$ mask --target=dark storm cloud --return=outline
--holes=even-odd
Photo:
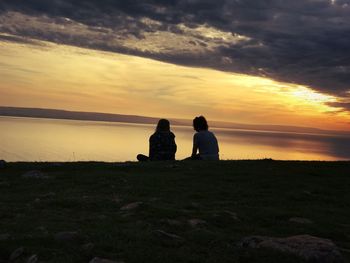
[[[322,92],[349,98],[350,82],[350,0],[295,0],[291,1],[275,0],[152,0],[143,1],[131,0],[89,0],[85,1],[71,0],[7,0],[0,1],[0,12],[4,15],[11,11],[47,19],[56,24],[66,26],[66,30],[56,31],[34,29],[30,27],[22,28],[7,25],[6,18],[0,28],[1,32],[57,42],[149,57],[178,64],[208,67],[228,71],[267,76],[277,80],[305,85]],[[132,35],[141,41],[151,32],[169,32],[180,35],[188,35],[193,38],[188,40],[189,49],[185,52],[169,48],[160,52],[139,49],[131,46],[115,44],[117,39],[124,40]],[[246,40],[233,43],[229,43],[219,36],[214,38],[199,34],[194,37],[190,29],[195,29],[202,25],[224,32],[244,36]],[[148,18],[158,23],[143,23],[142,18]],[[69,27],[72,21],[78,22],[79,26]],[[207,53],[195,52],[201,48]]]

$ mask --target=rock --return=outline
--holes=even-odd
[[[132,210],[140,207],[143,203],[144,202],[133,202],[135,203],[130,203],[120,208],[120,210],[125,211]]]
[[[83,245],[82,244],[81,248],[86,251],[90,251],[91,250],[96,246],[92,243],[87,243]]]
[[[156,230],[155,233],[156,234],[161,237],[164,237],[169,239],[178,240],[183,240],[183,238],[177,235],[170,233],[168,233],[162,230]]]
[[[135,214],[128,212],[125,213],[124,213],[120,216],[123,218],[127,218]]]
[[[94,258],[88,262],[91,263],[125,263],[122,261],[115,261],[108,259],[101,258],[97,257]]]
[[[33,170],[28,172],[27,172],[22,175],[23,178],[27,178],[44,179],[48,179],[49,177],[47,176],[42,172],[38,170]]]
[[[303,191],[304,194],[310,196],[314,195],[311,193],[313,192],[308,191]]]
[[[18,219],[24,217],[24,214],[19,213],[14,216]]]
[[[240,221],[238,217],[237,213],[226,210],[225,209],[224,213],[230,216],[233,220],[238,221]]]
[[[73,241],[81,238],[78,232],[72,231],[64,231],[66,232],[61,232],[57,233],[54,235],[54,239],[57,241]]]
[[[183,224],[179,221],[174,219],[167,219],[165,220],[164,221],[164,222],[171,226],[179,226]]]
[[[40,226],[36,228],[38,230],[43,232],[47,232],[47,231],[46,227],[42,226]]]
[[[240,243],[241,247],[257,249],[261,248],[277,250],[283,253],[289,253],[298,256],[304,260],[308,262],[327,263],[343,263],[345,262],[339,250],[334,243],[330,240],[316,237],[308,235],[298,235],[285,238],[279,238],[259,236],[253,236],[244,238]]]
[[[10,239],[12,237],[8,234],[0,234],[0,241],[5,241]]]
[[[305,218],[297,217],[292,217],[294,218],[290,218],[289,221],[289,222],[301,224],[313,224],[313,221],[309,219]]]
[[[199,209],[200,208],[200,204],[199,204],[195,202],[191,202],[191,205],[190,203],[189,208],[195,209]]]
[[[202,226],[207,224],[207,222],[203,220],[199,219],[191,219],[187,221],[189,222],[188,223],[193,227]]]
[[[47,198],[54,197],[56,196],[56,193],[52,192],[47,193],[40,196],[43,198]]]
[[[47,227],[41,226],[40,226],[35,229],[41,232],[41,234],[45,235],[45,236],[49,234],[48,230],[45,228]]]
[[[10,261],[14,261],[23,256],[24,252],[24,248],[23,247],[19,247],[21,248],[18,248],[12,252],[9,259]]]
[[[34,263],[38,262],[38,258],[37,255],[34,255],[30,256],[26,262],[27,263]]]
[[[7,167],[6,166],[6,161],[4,160],[0,160],[0,169],[3,168]]]
[[[112,201],[116,203],[120,203],[122,200],[119,196],[115,195],[112,197]]]

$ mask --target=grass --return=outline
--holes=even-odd
[[[0,171],[0,235],[8,234],[10,238],[0,240],[0,262],[7,260],[12,252],[19,247],[24,247],[26,257],[36,253],[40,262],[89,262],[94,256],[127,262],[287,262],[304,262],[293,256],[267,250],[241,249],[238,244],[243,237],[257,235],[284,237],[301,234],[307,234],[330,239],[340,248],[345,259],[350,260],[350,162],[262,161],[178,162],[136,163],[10,163]],[[55,239],[53,235],[63,231],[78,231],[78,238],[63,242]],[[48,179],[23,178],[23,174],[32,170],[41,170]],[[313,224],[299,224],[288,221],[293,217],[300,217],[312,220]],[[143,202],[138,208],[122,211],[121,207],[132,202]],[[181,238],[168,238],[159,234],[158,229],[176,235]],[[190,226],[190,219],[199,219],[205,222],[196,226]]]

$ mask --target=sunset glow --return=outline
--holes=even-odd
[[[23,1],[0,1],[0,129],[4,138],[0,144],[0,158],[14,161],[67,160],[67,156],[78,156],[80,160],[123,161],[134,160],[138,151],[146,153],[150,136],[160,118],[169,119],[178,145],[177,158],[185,158],[191,153],[193,136],[192,119],[203,114],[209,123],[209,129],[214,131],[219,142],[220,159],[260,159],[269,158],[285,160],[349,160],[350,120],[350,5],[348,0],[259,1],[233,0],[211,1],[192,0],[130,1],[88,0],[84,1],[64,0],[54,1],[28,0]],[[42,145],[35,153],[30,151],[33,146]],[[215,159],[219,155],[215,146]],[[46,133],[38,136],[37,130]],[[110,144],[115,150],[107,149]],[[128,150],[124,149],[134,143]]]
[[[319,93],[303,86],[273,81],[267,78],[238,74],[227,73],[209,69],[178,66],[140,57],[109,53],[41,42],[29,45],[1,42],[0,51],[1,64],[0,105],[12,106],[35,107],[141,115],[159,117],[188,118],[202,113],[214,120],[245,123],[307,126],[311,123],[317,128],[348,129],[349,115],[326,104],[337,101],[336,97]]]

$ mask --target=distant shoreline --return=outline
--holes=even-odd
[[[113,122],[139,124],[156,124],[159,119],[160,118],[134,115],[128,115],[107,113],[89,112],[71,111],[55,109],[32,108],[12,107],[8,107],[0,106],[0,116],[13,117],[33,118],[54,119],[84,121]],[[210,121],[211,127],[216,128],[257,131],[266,132],[296,133],[326,135],[349,135],[349,133],[345,131],[325,130],[315,128],[305,127],[274,125],[260,125],[244,124],[216,121]],[[169,118],[173,126],[185,126],[192,127],[192,121],[184,119],[177,119]]]

